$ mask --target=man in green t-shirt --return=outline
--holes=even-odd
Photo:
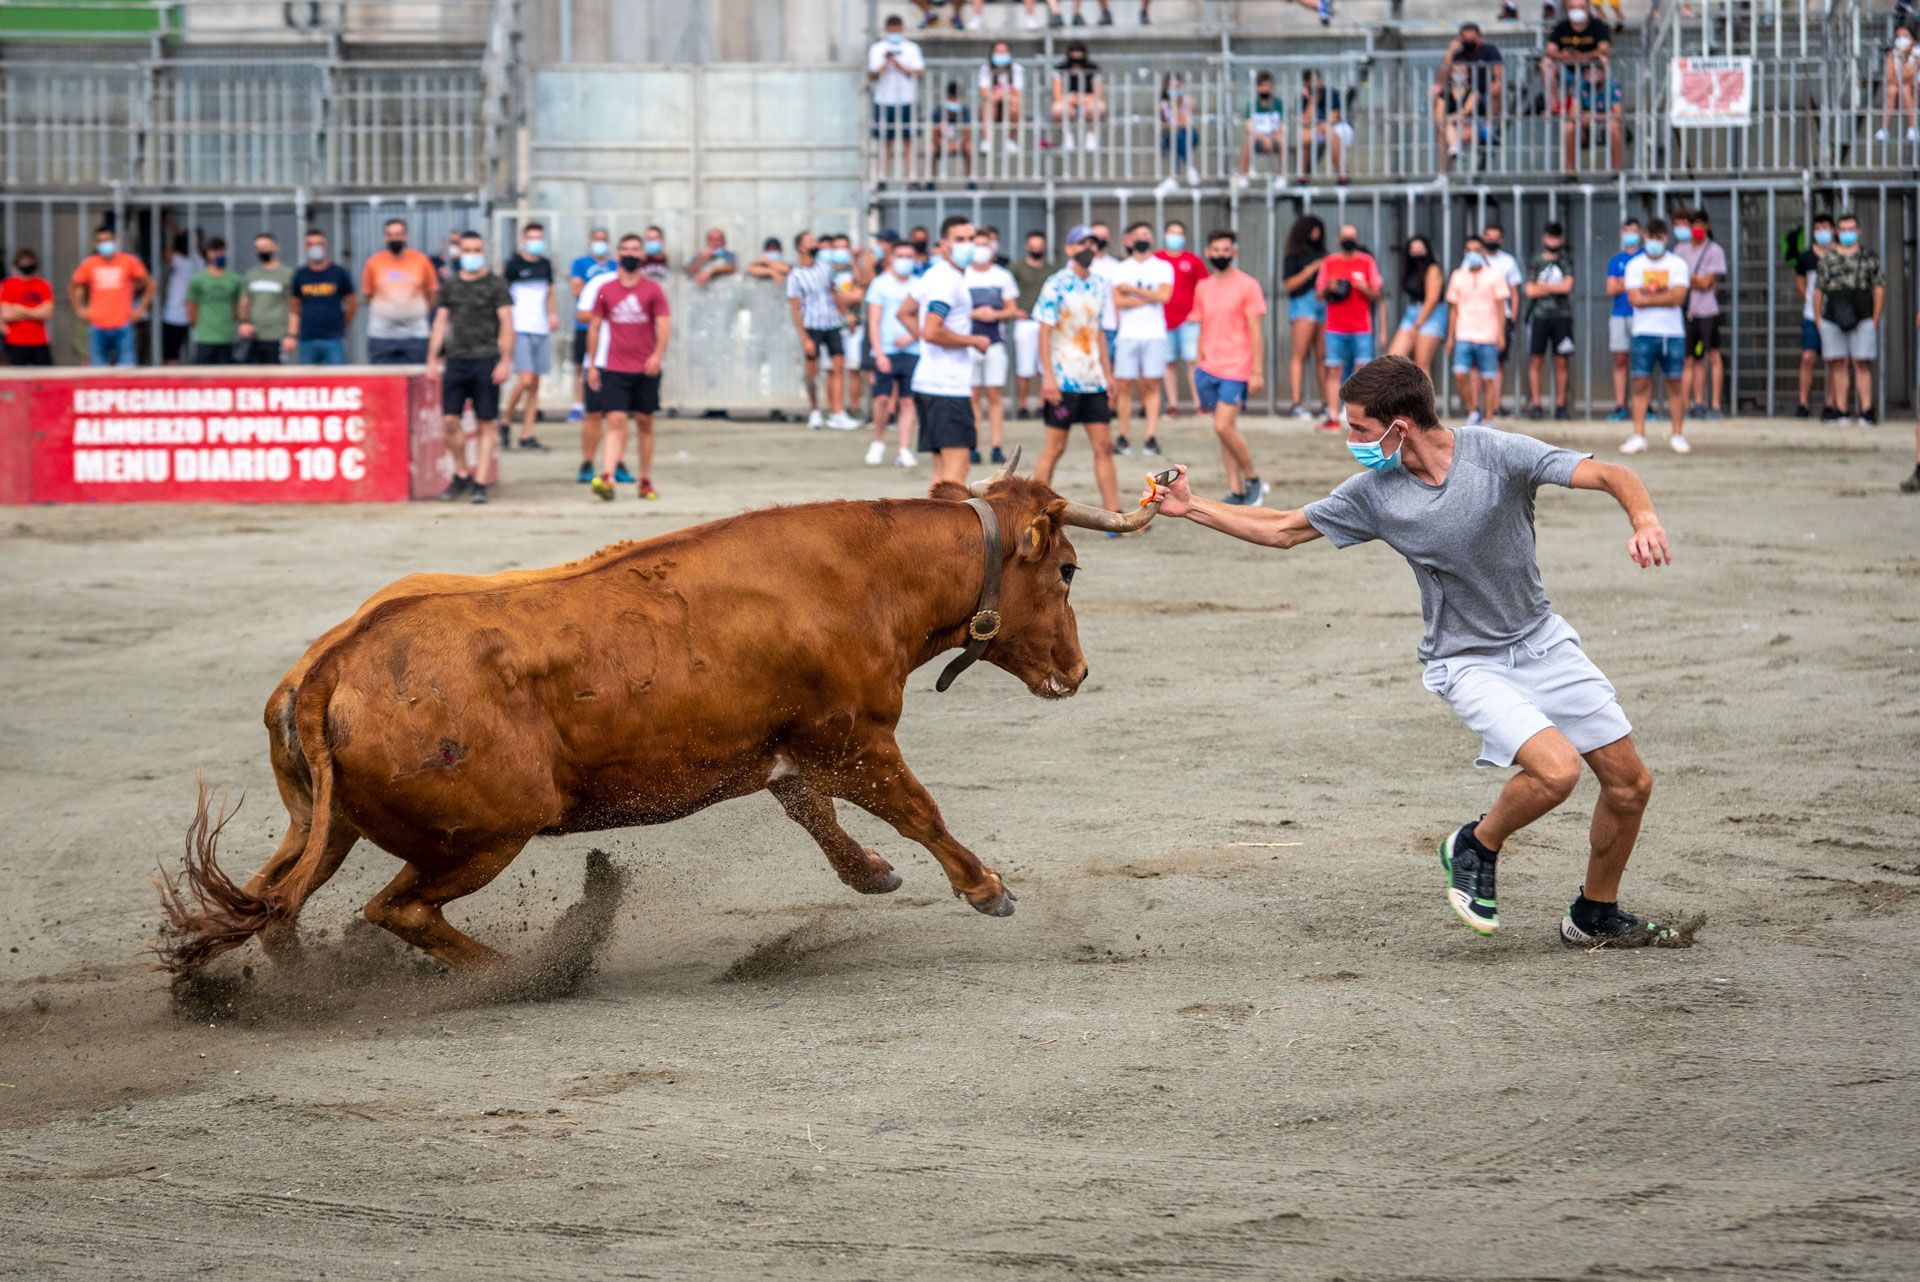
[[[1571,419],[1568,405],[1570,356],[1574,349],[1571,297],[1574,287],[1572,265],[1566,257],[1564,228],[1559,222],[1549,222],[1543,227],[1540,251],[1532,258],[1522,291],[1531,304],[1529,327],[1529,417],[1536,420],[1546,418],[1541,387],[1546,358],[1550,353],[1553,359],[1556,406],[1553,417],[1560,420]]]
[[[427,360],[428,376],[440,379],[444,430],[455,478],[440,498],[448,502],[466,495],[471,503],[487,503],[487,484],[494,479],[501,384],[509,377],[514,340],[511,293],[503,277],[488,269],[484,240],[478,232],[466,231],[458,238],[459,252],[439,290],[430,336]],[[461,415],[470,401],[478,426],[477,459],[472,474],[467,471]]]
[[[226,365],[234,363],[234,347],[238,337],[238,310],[243,290],[243,280],[227,270],[226,242],[216,236],[206,241],[207,266],[193,276],[188,285],[186,305],[194,348],[194,363],[201,365]]]
[[[271,234],[263,232],[255,238],[254,247],[259,264],[247,270],[243,278],[243,292],[238,313],[241,347],[239,358],[248,364],[280,364],[284,353],[290,355],[296,346],[288,331],[288,316],[293,270],[280,261],[277,242]]]
[[[1035,414],[1032,397],[1037,393],[1040,377],[1038,358],[1039,346],[1039,322],[1031,317],[1042,287],[1055,270],[1047,257],[1047,237],[1040,231],[1030,231],[1025,238],[1024,257],[1008,266],[1018,288],[1012,330],[1016,388],[1016,419],[1024,420]]]

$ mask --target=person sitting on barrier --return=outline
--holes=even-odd
[[[1231,184],[1237,188],[1244,188],[1250,181],[1254,156],[1271,154],[1275,159],[1275,186],[1284,184],[1286,171],[1285,150],[1284,109],[1276,91],[1274,79],[1271,73],[1263,71],[1256,76],[1254,97],[1249,106],[1244,124],[1239,169]]]
[[[1574,106],[1563,122],[1563,160],[1565,171],[1570,174],[1578,172],[1580,155],[1589,154],[1600,131],[1604,128],[1608,141],[1608,154],[1612,172],[1617,173],[1624,167],[1624,113],[1622,89],[1612,78],[1608,63],[1595,61],[1585,64],[1581,69]]]
[[[1454,41],[1450,43],[1442,60],[1431,95],[1438,147],[1443,154],[1451,152],[1452,140],[1447,129],[1448,115],[1445,108],[1448,95],[1456,84],[1455,75],[1462,70],[1466,70],[1466,85],[1471,94],[1471,108],[1468,121],[1462,122],[1463,143],[1470,140],[1484,146],[1494,142],[1494,124],[1500,117],[1504,94],[1504,60],[1499,48],[1483,38],[1479,24],[1470,21],[1462,24]],[[1443,173],[1449,166],[1443,162],[1440,168]]]
[[[777,237],[767,237],[764,242],[760,255],[751,260],[746,269],[746,274],[757,279],[769,280],[783,286],[786,281],[792,265],[786,261],[782,241]]]
[[[1578,111],[1578,72],[1586,64],[1597,62],[1604,67],[1610,65],[1610,30],[1605,22],[1591,16],[1585,0],[1573,0],[1564,18],[1548,34],[1540,67],[1541,79],[1547,90],[1551,114],[1572,115]]]
[[[1052,99],[1051,118],[1061,129],[1061,150],[1068,152],[1075,150],[1075,125],[1084,126],[1082,142],[1088,153],[1098,151],[1099,141],[1097,127],[1107,114],[1104,84],[1099,68],[1091,59],[1085,41],[1075,40],[1069,44],[1067,54],[1051,78]]]
[[[1182,173],[1189,188],[1200,186],[1200,176],[1193,160],[1199,141],[1199,133],[1195,121],[1198,114],[1193,98],[1179,73],[1173,72],[1164,76],[1157,107],[1159,120],[1161,157],[1167,175],[1158,188],[1165,194],[1177,189]]]
[[[48,325],[54,310],[54,296],[50,282],[40,275],[38,255],[33,249],[22,247],[16,250],[13,261],[13,274],[0,284],[0,338],[8,365],[18,367],[45,367],[53,364]]]
[[[1340,91],[1329,88],[1318,69],[1308,68],[1302,72],[1299,161],[1302,180],[1310,179],[1316,155],[1323,151],[1327,153],[1338,186],[1347,186],[1346,155],[1354,139],[1354,128],[1342,116],[1343,97]]]
[[[1440,173],[1447,173],[1455,160],[1459,159],[1475,137],[1474,119],[1478,112],[1479,98],[1472,85],[1471,69],[1463,65],[1455,65],[1447,73],[1447,82],[1441,89],[1437,108],[1444,149],[1438,167]]]
[[[429,377],[440,379],[444,434],[455,477],[439,499],[450,502],[464,495],[475,505],[488,502],[487,485],[497,468],[496,435],[501,386],[511,374],[515,334],[512,297],[505,279],[488,269],[484,238],[474,230],[459,233],[460,253],[438,296],[426,362]],[[467,470],[462,415],[470,401],[478,428],[476,462],[471,473]]]
[[[706,232],[704,248],[688,262],[684,270],[697,284],[704,287],[718,277],[734,273],[737,268],[735,256],[727,246],[725,232],[717,227]]]
[[[1875,141],[1885,143],[1888,139],[1896,109],[1907,125],[1905,137],[1908,142],[1920,141],[1920,46],[1916,45],[1913,28],[1906,22],[1896,27],[1885,61],[1884,76],[1885,85],[1881,128],[1876,131]]]
[[[238,311],[244,288],[243,280],[228,269],[227,244],[223,237],[207,239],[205,266],[189,280],[184,302],[193,344],[193,365],[229,365],[235,362],[235,345],[238,340]]]
[[[93,367],[134,367],[137,363],[133,326],[146,319],[153,292],[153,280],[139,257],[122,251],[113,228],[104,225],[94,232],[94,253],[78,265],[69,283],[69,301],[80,320],[89,326],[89,358]]]
[[[1024,87],[1024,68],[1014,61],[1010,44],[1003,39],[994,43],[987,62],[980,67],[977,78],[977,89],[980,100],[980,152],[989,153],[993,136],[1000,136],[1005,155],[1016,156],[1020,150],[1017,138]]]
[[[967,190],[978,188],[973,176],[972,139],[973,135],[973,118],[971,108],[960,98],[958,81],[949,81],[946,86],[945,98],[935,118],[933,130],[933,144],[929,164],[930,178],[935,181],[940,180],[943,157],[958,156],[965,173]]]

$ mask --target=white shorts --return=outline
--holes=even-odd
[[[1197,363],[1199,350],[1200,321],[1190,319],[1170,332],[1170,359],[1177,361],[1184,361],[1190,364]]]
[[[1114,377],[1118,379],[1159,379],[1163,377],[1169,363],[1169,344],[1165,336],[1147,339],[1118,337],[1114,345],[1112,364]]]
[[[1633,731],[1610,682],[1581,649],[1578,634],[1557,614],[1531,636],[1499,655],[1459,655],[1428,662],[1422,680],[1427,689],[1445,698],[1464,724],[1483,739],[1476,766],[1502,768],[1511,766],[1522,745],[1542,730],[1556,727],[1582,755],[1626,737]]]
[[[1823,318],[1818,324],[1822,345],[1822,357],[1829,362],[1847,359],[1859,361],[1873,361],[1877,354],[1876,324],[1870,319],[1862,319],[1851,332],[1843,330],[1836,324]]]
[[[1031,379],[1039,376],[1039,339],[1040,323],[1032,319],[1023,319],[1012,322],[1015,376],[1022,379]]]
[[[1007,348],[1004,342],[993,342],[984,353],[977,350],[972,353],[972,386],[979,388],[1004,388],[1007,382],[1009,363]]]
[[[862,348],[864,340],[864,327],[857,327],[848,333],[844,341],[844,349],[847,369],[851,371],[862,369]]]
[[[1625,354],[1631,352],[1631,317],[1609,316],[1609,352],[1615,354]]]

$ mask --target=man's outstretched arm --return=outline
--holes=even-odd
[[[1177,465],[1177,476],[1170,485],[1153,484],[1145,499],[1160,504],[1159,515],[1165,517],[1184,517],[1196,523],[1251,543],[1285,549],[1320,538],[1321,534],[1299,510],[1282,511],[1257,507],[1239,507],[1191,496],[1186,466]]]
[[[1649,493],[1636,473],[1624,466],[1587,459],[1577,464],[1570,479],[1571,488],[1604,491],[1613,496],[1628,516],[1634,532],[1627,544],[1628,555],[1642,568],[1671,564],[1672,558],[1666,535],[1655,512]]]

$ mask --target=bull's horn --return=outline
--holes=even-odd
[[[1159,504],[1150,504],[1125,514],[1074,502],[1068,501],[1061,515],[1062,522],[1068,526],[1120,533],[1131,533],[1144,527],[1158,512]]]
[[[1003,466],[988,479],[972,483],[968,491],[975,497],[983,497],[993,484],[1011,477],[1015,474],[1021,457],[1022,445],[1016,444],[1013,451]]]

